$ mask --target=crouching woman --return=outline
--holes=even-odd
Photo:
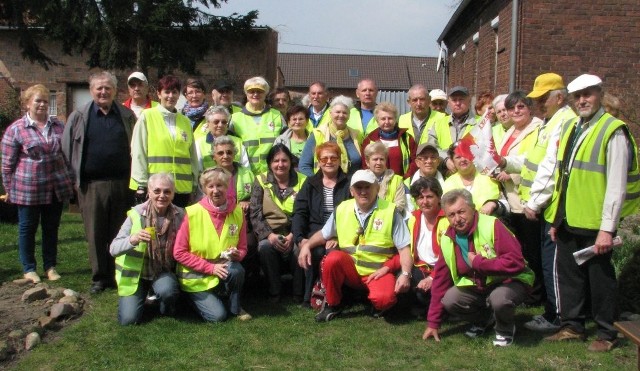
[[[187,293],[202,318],[209,322],[221,322],[227,318],[228,312],[242,320],[248,320],[252,317],[241,308],[241,294],[244,282],[245,272],[240,262],[245,257],[247,250],[246,225],[242,208],[227,200],[227,192],[232,174],[228,170],[218,167],[206,169],[200,176],[200,184],[205,195],[199,202],[186,208],[186,217],[178,233],[174,250],[174,257],[178,263],[177,274],[181,290]],[[229,306],[228,311],[220,297],[221,292],[229,293]]]
[[[116,258],[116,280],[118,287],[119,302],[118,309],[118,320],[121,325],[127,325],[139,323],[142,316],[145,299],[148,291],[152,288],[160,301],[160,314],[171,315],[175,312],[175,303],[179,294],[178,283],[174,273],[176,264],[173,255],[173,247],[185,210],[172,204],[175,192],[174,182],[168,173],[157,173],[150,177],[148,183],[148,200],[132,208],[127,214],[128,216],[117,235],[110,245],[110,254]]]

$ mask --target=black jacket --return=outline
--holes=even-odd
[[[325,223],[323,216],[324,197],[323,192],[323,175],[320,170],[312,176],[307,178],[296,197],[294,205],[294,211],[292,221],[292,232],[294,237],[294,241],[299,244],[302,239],[308,238],[323,227]],[[345,173],[340,169],[338,175],[338,179],[336,185],[333,190],[334,209],[344,200],[351,198],[349,187],[349,179]]]

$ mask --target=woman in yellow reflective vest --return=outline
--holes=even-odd
[[[176,106],[180,93],[181,82],[174,76],[168,75],[158,80],[157,93],[161,103],[157,106],[143,110],[134,128],[132,136],[132,167],[129,188],[136,191],[136,198],[138,203],[145,202],[147,191],[147,181],[150,175],[161,172],[166,172],[172,175],[175,183],[176,191],[174,198],[174,203],[179,206],[184,207],[190,202],[191,196],[195,188],[195,178],[198,172],[197,156],[195,149],[191,124],[188,118],[177,111]]]
[[[227,192],[231,175],[226,169],[215,167],[204,171],[200,177],[200,183],[206,195],[197,203],[186,208],[186,216],[176,238],[174,249],[174,257],[178,263],[177,275],[181,290],[187,293],[203,319],[209,322],[220,322],[225,320],[229,314],[243,321],[251,319],[250,315],[241,308],[241,294],[244,283],[245,271],[240,263],[246,255],[246,225],[242,211],[232,199],[228,199]],[[229,306],[227,309],[219,297],[223,291],[229,294]]]
[[[282,292],[281,271],[283,266],[288,266],[294,276],[293,283],[293,295],[302,299],[304,280],[304,272],[297,266],[294,254],[297,249],[291,229],[294,201],[306,177],[292,169],[292,162],[293,156],[285,145],[279,144],[272,147],[267,156],[268,171],[258,176],[252,190],[250,209],[251,223],[259,243],[258,250],[261,266],[268,283],[270,300],[273,304],[279,301]]]
[[[117,235],[110,245],[110,253],[115,259],[119,300],[118,309],[118,320],[121,325],[128,325],[138,323],[142,316],[147,293],[152,291],[160,302],[160,313],[164,315],[173,315],[175,308],[175,303],[179,295],[178,283],[175,274],[175,261],[173,257],[173,248],[177,233],[185,213],[183,209],[172,204],[175,191],[174,181],[168,173],[158,173],[149,177],[148,201],[134,207],[128,212],[128,216]]]

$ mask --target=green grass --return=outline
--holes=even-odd
[[[514,345],[505,349],[496,349],[491,344],[491,334],[471,341],[462,334],[465,325],[461,323],[444,324],[441,344],[420,339],[426,323],[395,314],[386,320],[374,319],[364,314],[366,308],[358,306],[332,322],[319,324],[313,320],[313,312],[301,309],[289,302],[279,305],[266,304],[258,295],[246,296],[245,309],[254,315],[254,320],[245,323],[234,320],[219,324],[207,324],[190,315],[171,318],[155,317],[141,326],[121,327],[116,322],[117,294],[111,290],[90,299],[84,316],[75,324],[53,335],[57,338],[38,347],[17,363],[16,368],[20,370],[107,369],[141,370],[148,369],[396,369],[401,368],[451,370],[557,370],[595,369],[632,370],[636,365],[635,347],[627,342],[610,353],[594,354],[586,351],[587,343],[544,344],[540,335],[528,331],[521,326],[533,314],[540,313],[543,308],[523,309],[518,312],[518,331]],[[64,276],[58,285],[72,288],[87,296],[90,273],[80,216],[65,213],[60,235],[58,271]],[[3,282],[22,276],[17,253],[17,226],[0,224],[0,278]],[[594,331],[590,326],[591,340]]]

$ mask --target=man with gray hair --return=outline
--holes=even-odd
[[[617,343],[617,331],[612,324],[616,315],[615,294],[617,285],[615,271],[611,260],[616,232],[621,218],[637,212],[640,199],[640,186],[637,155],[637,147],[626,123],[605,112],[602,104],[603,92],[601,79],[596,75],[582,74],[566,86],[573,98],[578,117],[562,125],[557,155],[557,167],[554,192],[548,209],[552,227],[549,232],[551,237],[557,244],[555,263],[557,291],[557,303],[561,318],[560,331],[544,339],[549,341],[586,340],[585,322],[589,299],[591,316],[597,324],[596,339],[588,346],[589,351],[602,352],[611,350]],[[585,248],[591,248],[596,255],[579,266],[572,253]]]
[[[407,102],[412,110],[400,116],[398,123],[399,128],[407,129],[410,135],[414,137],[416,144],[419,145],[428,141],[428,135],[430,128],[434,125],[437,120],[441,119],[444,115],[430,107],[431,100],[427,88],[421,84],[414,84],[408,91],[408,97]]]
[[[518,240],[499,220],[491,216],[478,213],[472,200],[472,194],[464,189],[455,189],[446,193],[440,200],[450,225],[441,237],[441,252],[434,269],[436,273],[431,288],[431,299],[427,318],[428,324],[423,336],[425,340],[433,336],[436,341],[440,341],[438,330],[445,311],[469,321],[473,324],[464,334],[469,337],[474,338],[481,336],[494,322],[496,335],[492,345],[502,347],[511,345],[515,334],[515,308],[525,300],[534,280],[534,274],[526,265]]]
[[[98,293],[109,287],[114,287],[115,268],[114,259],[109,252],[109,246],[125,219],[127,213],[133,202],[133,194],[128,187],[131,170],[131,151],[130,146],[132,131],[136,121],[134,113],[113,100],[117,93],[117,79],[111,72],[103,71],[91,75],[89,79],[92,102],[71,113],[66,124],[62,140],[63,151],[70,162],[75,173],[75,186],[82,215],[88,247],[88,253],[92,271],[91,293]]]

